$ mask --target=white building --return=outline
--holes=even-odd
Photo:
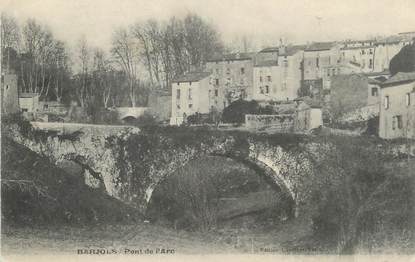
[[[172,106],[170,122],[171,125],[180,125],[186,121],[188,116],[198,113],[205,114],[210,112],[211,108],[215,106],[215,97],[220,97],[219,93],[219,89],[213,86],[210,79],[211,72],[191,72],[177,78],[172,81]],[[216,104],[218,104],[217,100]]]

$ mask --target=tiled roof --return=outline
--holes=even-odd
[[[305,51],[320,51],[329,50],[337,44],[334,42],[316,42],[308,45],[305,49]]]
[[[172,82],[176,83],[179,82],[195,82],[203,79],[207,77],[212,73],[209,72],[189,72],[172,80]]]
[[[261,61],[256,64],[255,63],[255,67],[263,67],[278,66],[278,62],[275,60],[267,60],[265,61]]]
[[[371,84],[380,85],[382,82],[378,80],[370,78],[368,78],[368,83]]]
[[[289,56],[293,55],[302,50],[305,50],[307,46],[303,45],[291,45],[293,46],[288,46],[285,48],[285,52],[280,53],[279,55],[282,56]]]
[[[215,56],[209,59],[207,59],[208,62],[223,61],[227,61],[246,60],[251,60],[255,55],[254,51],[249,53],[235,53],[220,55]]]
[[[19,96],[19,98],[32,98],[40,95],[36,93],[20,93]]]
[[[350,46],[346,47],[342,47],[341,50],[350,50],[363,49],[367,49],[374,48],[374,46],[370,45],[372,46],[355,46],[357,47]]]
[[[393,76],[384,82],[383,81],[382,86],[393,86],[393,85],[405,82],[414,82],[415,80],[415,72],[399,72]]]
[[[284,48],[276,47],[268,47],[261,50],[260,53],[276,52],[280,53],[277,55],[284,56],[289,56],[293,55],[299,51],[302,50],[303,50],[308,46],[302,45],[290,45],[285,47],[285,51],[284,52]]]
[[[390,71],[387,69],[383,70],[385,71],[380,72],[376,72],[364,73],[365,75],[370,77],[370,76],[374,77],[375,76],[390,75]]]
[[[277,52],[279,51],[279,47],[269,47],[265,48],[258,52],[262,53],[273,52]]]
[[[303,96],[305,97],[300,97],[293,100],[296,101],[302,101],[306,104],[311,108],[322,108],[322,102],[312,98],[308,96]]]

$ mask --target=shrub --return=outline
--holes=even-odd
[[[155,126],[158,124],[156,118],[151,113],[147,112],[144,113],[144,114],[140,116],[136,119],[135,124],[136,125],[140,127],[144,127]]]
[[[245,115],[248,114],[258,114],[259,112],[259,108],[260,108],[257,102],[253,100],[252,101],[238,100],[231,104],[223,110],[222,119],[224,122],[229,123],[236,123],[240,124],[245,122]]]

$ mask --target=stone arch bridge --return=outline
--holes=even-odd
[[[63,127],[51,128],[47,124],[37,125],[33,136],[14,135],[14,140],[47,157],[57,164],[69,161],[75,162],[85,167],[84,172],[85,180],[88,185],[105,189],[108,194],[126,203],[137,207],[144,212],[154,190],[159,183],[177,169],[194,159],[209,155],[229,157],[250,166],[259,173],[264,175],[292,199],[295,207],[299,207],[308,194],[306,181],[313,171],[312,162],[304,149],[311,145],[303,137],[291,135],[254,135],[249,133],[180,129],[161,129],[150,132],[131,127],[110,128],[106,126],[59,124]],[[296,215],[299,208],[294,208]]]

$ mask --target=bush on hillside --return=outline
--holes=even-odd
[[[248,114],[258,114],[259,112],[260,107],[258,103],[254,100],[250,101],[241,100],[237,100],[231,104],[223,110],[222,119],[223,122],[228,123],[236,123],[240,124],[245,122],[245,115]]]

